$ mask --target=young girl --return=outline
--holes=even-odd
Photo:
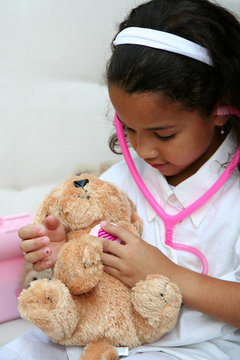
[[[134,9],[120,27],[113,46],[113,53],[107,67],[107,79],[110,98],[130,144],[136,153],[134,161],[142,179],[151,193],[166,213],[175,215],[196,201],[217,181],[233,157],[239,144],[240,78],[240,24],[229,12],[207,0],[153,0]],[[181,288],[183,304],[176,327],[156,343],[135,349],[127,357],[132,360],[167,359],[177,359],[238,360],[240,352],[240,204],[240,176],[237,167],[219,190],[199,208],[174,225],[172,242],[186,251],[175,250],[171,243],[165,243],[165,222],[150,205],[136,184],[124,161],[108,170],[101,178],[115,183],[129,194],[144,222],[142,239],[138,238],[125,229],[106,224],[101,225],[107,232],[117,236],[125,242],[124,246],[102,239],[103,247],[114,255],[103,253],[102,260],[105,266],[105,271],[131,286],[151,273],[162,273]],[[25,254],[25,260],[34,264],[35,270],[42,270],[53,265],[59,249],[66,239],[63,227],[56,218],[49,216],[43,226],[30,225],[20,230],[20,235],[23,241],[21,247]],[[49,343],[41,334],[46,354],[51,351],[51,359],[66,359],[65,349]],[[79,353],[66,349],[70,360],[78,359]],[[118,142],[115,134],[110,141],[111,149],[116,149]],[[14,342],[2,351],[10,351],[17,344]],[[28,334],[28,345],[33,335]]]

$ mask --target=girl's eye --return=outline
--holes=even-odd
[[[175,134],[174,134],[167,136],[160,136],[159,134],[155,133],[154,134],[155,136],[162,141],[168,141],[174,138],[175,136]]]
[[[174,138],[176,134],[172,134],[167,136],[162,136],[155,132],[153,133],[155,137],[156,137],[162,141],[168,141]],[[124,126],[126,131],[131,133],[135,133],[135,130],[126,126],[125,124]]]
[[[125,128],[127,132],[135,132],[135,130],[131,128],[130,128],[125,125]]]

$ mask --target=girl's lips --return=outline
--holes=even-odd
[[[163,169],[164,167],[168,165],[168,162],[163,162],[165,163],[155,164],[149,164],[154,168],[155,168],[159,170]]]

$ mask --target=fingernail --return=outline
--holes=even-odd
[[[104,227],[108,225],[109,223],[105,221],[102,221],[100,225],[102,226],[100,227]]]
[[[46,267],[49,267],[47,268],[51,267],[51,262],[50,261],[46,261],[45,263]]]
[[[49,242],[49,238],[48,237],[44,237],[42,240],[42,244],[47,245]]]
[[[50,253],[50,249],[49,248],[45,248],[47,249],[44,249],[44,253],[47,255],[51,254]]]
[[[38,230],[38,235],[40,236],[44,236],[45,234],[45,229],[42,228]]]

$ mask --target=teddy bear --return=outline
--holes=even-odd
[[[37,280],[42,278],[46,278],[51,279],[52,277],[52,269],[47,269],[39,272],[34,270],[32,264],[25,262],[24,263],[20,278],[20,289],[24,289],[28,288],[31,282],[32,281]],[[95,166],[89,166],[87,169],[86,166],[82,167],[80,167],[75,171],[74,175],[76,175],[80,176],[81,173],[86,173],[91,174],[97,176],[99,176],[114,164],[114,162],[112,161],[105,161]]]
[[[39,279],[46,278],[51,279],[52,277],[52,269],[48,269],[38,272],[34,270],[32,264],[25,262],[24,263],[20,279],[20,285],[21,289],[25,289],[29,287],[31,282]]]
[[[54,215],[61,221],[65,228],[67,236],[67,241],[62,247],[58,255],[51,280],[44,278],[32,282],[28,288],[23,290],[19,297],[19,311],[22,317],[32,322],[44,332],[53,342],[69,346],[85,346],[80,360],[118,360],[117,346],[136,347],[144,343],[152,343],[171,330],[176,324],[182,300],[180,291],[177,285],[170,282],[168,278],[159,274],[151,274],[131,288],[116,278],[104,272],[101,260],[103,250],[99,237],[107,235],[99,233],[92,235],[92,230],[98,228],[101,221],[107,221],[126,228],[136,235],[141,236],[143,223],[137,213],[134,205],[127,195],[114,185],[88,173],[72,177],[53,189],[40,204],[34,219],[34,223],[43,223],[47,215]]]

